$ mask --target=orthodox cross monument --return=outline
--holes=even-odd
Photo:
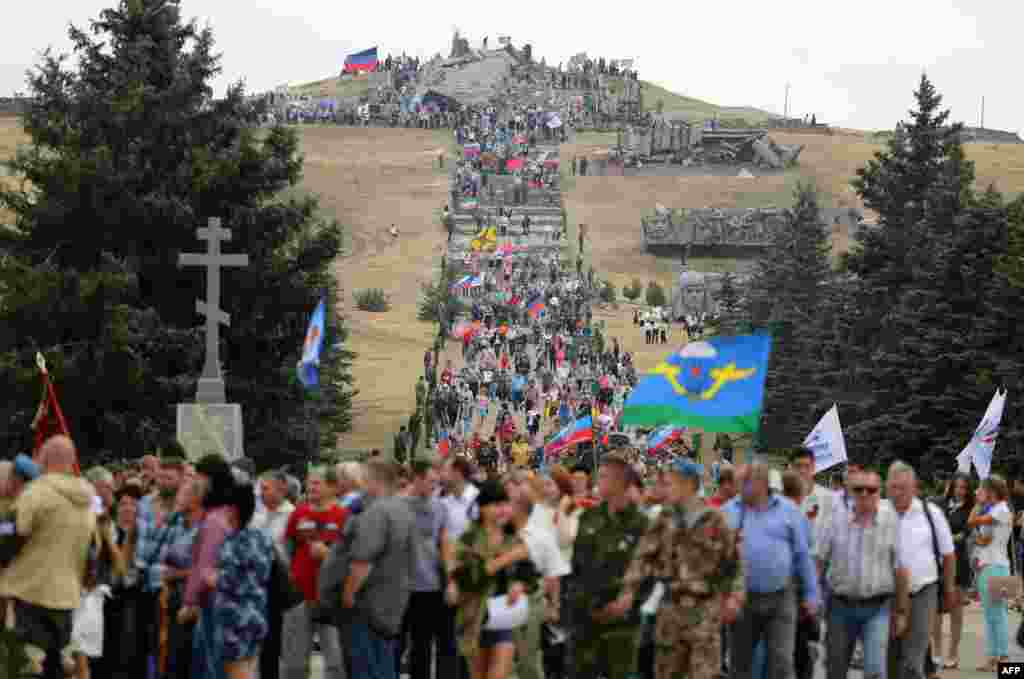
[[[203,266],[207,268],[206,301],[196,300],[196,311],[205,318],[205,360],[202,374],[198,381],[196,402],[192,404],[177,404],[177,437],[193,460],[210,453],[220,454],[230,461],[243,456],[241,405],[226,403],[226,394],[219,355],[220,325],[230,326],[230,315],[220,309],[222,267],[245,267],[250,263],[246,254],[225,254],[221,252],[221,242],[231,240],[231,231],[221,228],[220,218],[210,218],[207,228],[199,228],[196,232],[198,238],[207,242],[207,253],[181,253],[178,266]]]

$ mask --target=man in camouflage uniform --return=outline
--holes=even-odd
[[[716,508],[706,506],[697,495],[704,468],[685,458],[674,462],[665,475],[666,505],[640,543],[624,579],[622,595],[616,603],[622,608],[629,608],[645,584],[657,582],[662,593],[655,626],[655,679],[714,679],[719,673],[721,661],[720,627],[735,620],[744,602],[744,575],[737,551],[735,533],[730,528],[724,514]]]
[[[608,455],[599,471],[598,486],[603,502],[598,506],[585,510],[581,516],[574,548],[568,601],[571,608],[569,622],[572,629],[570,659],[570,676],[587,679],[603,676],[609,679],[635,679],[637,648],[639,638],[639,614],[636,608],[618,601],[623,577],[648,526],[646,516],[626,497],[636,473],[622,456]],[[640,602],[653,585],[653,581],[647,589],[637,588],[636,597]]]

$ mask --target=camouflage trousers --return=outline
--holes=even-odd
[[[571,666],[569,675],[571,679],[594,679],[599,676],[608,679],[637,679],[637,654],[639,639],[639,630],[635,625],[624,624],[605,626],[592,623],[588,625],[576,625],[571,642],[570,660]]]
[[[721,667],[721,621],[719,604],[717,598],[710,600],[684,599],[678,603],[666,603],[659,609],[655,626],[655,679],[714,679],[719,675]]]

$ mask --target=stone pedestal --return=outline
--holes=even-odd
[[[218,454],[231,462],[244,456],[242,410],[240,404],[205,404],[177,404],[176,437],[185,449],[190,460],[195,461],[209,454]]]

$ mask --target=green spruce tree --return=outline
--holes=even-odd
[[[755,327],[772,332],[773,341],[764,408],[763,443],[770,449],[792,446],[803,440],[821,414],[816,407],[819,400],[818,387],[819,353],[814,341],[818,310],[831,273],[828,236],[820,212],[817,193],[813,186],[800,185],[794,193],[794,204],[784,225],[777,234],[770,250],[758,263],[749,287],[746,312]]]
[[[231,326],[221,332],[228,399],[243,405],[247,453],[262,466],[302,452],[303,394],[294,377],[308,319],[323,289],[333,298],[338,290],[329,269],[341,246],[340,226],[317,219],[317,202],[311,198],[283,198],[283,191],[298,184],[303,167],[295,131],[279,127],[264,132],[251,127],[242,85],[231,86],[222,98],[214,98],[210,83],[220,70],[211,31],[181,20],[178,0],[124,0],[92,22],[91,30],[70,29],[75,62],[47,53],[29,81],[32,99],[22,122],[31,142],[8,166],[27,181],[21,187],[0,191],[0,204],[16,215],[2,245],[9,255],[0,265],[0,286],[32,287],[34,293],[0,309],[3,327],[0,369],[9,388],[6,410],[8,449],[27,431],[39,389],[31,358],[38,348],[49,360],[73,434],[84,456],[105,446],[124,456],[138,456],[174,432],[174,403],[193,401],[202,360],[196,301],[205,299],[205,270],[178,267],[179,254],[203,249],[194,232],[215,216],[234,234],[224,250],[249,254],[250,266],[224,272],[221,306],[231,317]],[[336,312],[330,319],[321,369],[321,432],[327,440],[349,427],[351,353],[343,350],[346,331]]]

